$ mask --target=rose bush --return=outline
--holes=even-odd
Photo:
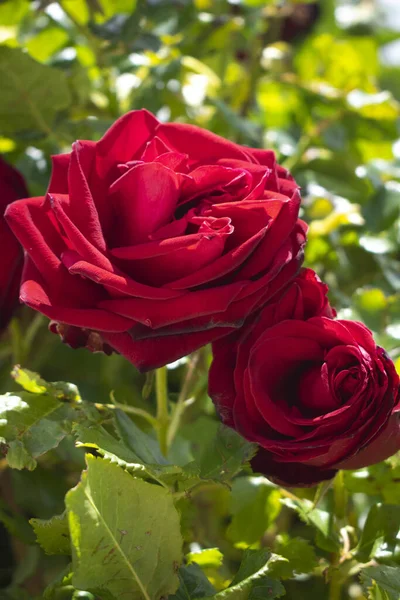
[[[300,198],[298,187],[289,174],[276,164],[273,152],[242,147],[194,126],[181,124],[162,124],[146,110],[129,113],[117,121],[99,142],[81,141],[74,143],[72,153],[53,157],[53,172],[46,196],[26,199],[11,206],[7,213],[8,222],[27,252],[21,292],[21,300],[53,320],[51,328],[74,346],[85,345],[92,349],[114,348],[142,370],[153,368],[174,360],[242,325],[247,317],[271,298],[296,275],[302,260],[307,226],[298,218]]]
[[[23,250],[7,224],[3,216],[5,210],[7,206],[16,200],[28,195],[25,183],[22,176],[19,172],[0,157],[0,242],[2,251],[0,265],[0,332],[6,326],[18,302],[19,287],[21,276],[23,261]]]
[[[281,485],[296,486],[312,485],[322,480],[332,478],[338,469],[358,468],[383,460],[400,449],[400,425],[399,378],[391,361],[384,350],[376,345],[370,331],[361,323],[331,319],[326,305],[321,300],[324,290],[320,282],[309,279],[302,291],[297,280],[286,293],[286,313],[277,305],[267,306],[253,323],[239,334],[216,341],[213,345],[214,360],[210,371],[209,392],[225,424],[234,428],[246,438],[260,445],[260,450],[252,462],[253,470],[264,474]],[[313,316],[307,319],[311,309],[316,314],[328,316]]]

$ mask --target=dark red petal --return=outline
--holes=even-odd
[[[70,208],[69,197],[56,194],[48,194],[48,198],[52,210],[57,220],[71,243],[72,246],[81,257],[99,267],[105,269],[111,269],[111,264],[108,258],[99,250],[97,245],[92,245],[90,239],[96,236],[85,236],[83,232],[78,229],[76,222],[70,219],[66,211]]]
[[[215,328],[214,330],[184,335],[169,336],[160,338],[136,341],[127,333],[116,334],[110,333],[106,333],[102,334],[102,338],[112,347],[124,356],[142,372],[161,367],[191,353],[225,334],[227,330],[220,328]]]
[[[54,304],[52,300],[46,292],[39,279],[40,275],[36,273],[35,279],[30,279],[25,275],[21,288],[21,300],[30,307],[40,312],[53,320],[80,327],[102,331],[111,331],[115,332],[128,330],[132,324],[130,320],[98,308],[76,308],[68,306],[68,298],[65,297],[66,305],[62,305],[59,298]]]
[[[73,150],[70,157],[68,177],[69,203],[69,213],[71,220],[93,246],[102,252],[106,252],[106,245],[99,219],[99,215],[88,184],[87,177],[92,171],[94,167],[95,155],[95,144],[76,142],[73,146]]]
[[[156,329],[171,324],[183,322],[187,319],[194,316],[212,315],[226,309],[241,289],[241,283],[220,287],[217,295],[213,289],[208,289],[190,292],[178,297],[149,303],[146,299],[137,298],[105,300],[99,304],[100,307],[115,313],[122,315]]]
[[[147,142],[143,153],[140,159],[145,162],[152,162],[159,156],[163,154],[171,152],[171,148],[168,147],[159,137],[155,136],[148,142]]]
[[[0,331],[4,329],[18,304],[19,286],[21,277],[23,261],[23,252],[19,243],[4,220],[0,218],[0,239],[2,251],[2,256],[0,262]]]
[[[260,230],[253,236],[245,241],[242,245],[227,252],[220,257],[213,263],[209,264],[195,272],[168,284],[167,287],[176,290],[185,289],[195,287],[212,281],[218,279],[240,267],[247,258],[251,255],[255,248],[259,245],[265,234],[266,228]]]
[[[63,245],[55,228],[43,207],[45,200],[42,196],[23,200],[17,201],[8,206],[5,216],[6,220],[23,247],[28,250],[31,258],[44,278],[47,280],[53,280],[55,285],[57,286],[58,275],[61,262],[57,254],[62,249]]]
[[[388,423],[373,441],[353,456],[344,460],[336,465],[338,469],[357,469],[380,462],[391,456],[400,450],[400,413],[394,413],[389,419]]]
[[[114,246],[131,245],[147,241],[150,235],[164,225],[168,224],[173,217],[179,195],[179,187],[180,183],[179,176],[161,164],[155,162],[139,164],[132,168],[119,178],[110,188],[109,201],[113,203],[113,213],[114,223],[113,242]]]
[[[96,168],[98,176],[102,179],[106,179],[111,170],[115,172],[118,164],[127,162],[140,157],[146,144],[149,140],[158,125],[158,121],[151,113],[143,109],[136,111],[132,111],[119,118],[96,145]]]
[[[269,214],[273,215],[276,209],[276,215],[262,243],[241,272],[241,276],[248,278],[264,271],[270,263],[278,250],[287,239],[294,227],[297,221],[300,204],[300,198],[299,194],[295,194],[290,200],[286,198],[284,202],[271,200],[266,203]]]
[[[92,281],[100,286],[104,286],[110,293],[119,292],[118,297],[134,296],[140,298],[159,300],[169,299],[181,296],[182,292],[161,288],[151,287],[140,283],[127,276],[114,267],[112,271],[103,269],[83,260],[76,252],[69,250],[63,253],[62,259],[69,272],[74,275],[78,275]]]
[[[296,462],[288,463],[280,463],[273,454],[261,448],[256,455],[251,461],[251,465],[254,472],[262,474],[278,485],[285,487],[311,487],[323,481],[331,479],[336,475],[337,470],[331,469],[323,469],[305,465]]]
[[[247,147],[247,151],[259,164],[264,165],[273,170],[276,166],[276,160],[275,153],[271,150],[248,148]]]
[[[60,154],[51,156],[52,164],[52,170],[50,182],[47,191],[50,192],[62,194],[68,194],[68,172],[70,159],[71,155],[69,152],[65,154]]]
[[[218,259],[223,253],[225,242],[225,235],[216,233],[215,235],[206,235],[200,234],[186,237],[188,238],[196,238],[192,243],[188,243],[181,248],[162,254],[161,253],[154,257],[142,258],[135,261],[131,259],[127,266],[130,275],[144,283],[155,286],[163,286],[181,278],[190,273],[195,272]],[[140,248],[140,245],[135,247]]]
[[[237,348],[237,342],[239,335],[237,331],[220,339],[213,343],[213,361],[210,368],[208,378],[208,392],[216,407],[219,414],[226,425],[234,427],[233,409],[236,393],[234,382],[234,371],[236,366]]]
[[[190,152],[190,160],[193,162],[206,162],[206,164],[213,164],[215,160],[222,157],[227,158],[235,158],[246,161],[255,162],[247,152],[247,148],[233,143],[204,129],[192,125],[176,123],[159,124],[155,134],[170,146],[182,153]]]

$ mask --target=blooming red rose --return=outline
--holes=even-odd
[[[157,367],[185,355],[242,324],[246,317],[266,302],[295,276],[301,263],[307,227],[298,217],[300,198],[298,187],[288,173],[276,164],[273,152],[242,147],[194,126],[179,124],[162,124],[146,110],[130,113],[119,119],[99,142],[80,141],[74,144],[72,153],[53,157],[53,173],[46,197],[26,199],[10,207],[7,214],[8,222],[28,253],[23,276],[21,299],[53,320],[52,330],[67,332],[66,341],[71,337],[76,345],[79,336],[75,328],[84,329],[84,340],[92,332],[99,334],[94,345],[107,344],[121,353],[142,370]]]
[[[23,262],[23,251],[20,245],[8,226],[3,217],[4,211],[8,205],[18,199],[28,195],[24,180],[20,173],[13,167],[7,163],[0,156],[0,238],[1,250],[0,273],[0,331],[6,326],[11,316],[14,309],[18,303],[18,294]]]
[[[378,462],[400,449],[400,426],[399,379],[392,362],[382,348],[376,346],[370,331],[360,323],[315,316],[305,321],[296,319],[283,321],[270,327],[264,323],[262,311],[260,319],[244,331],[230,350],[225,340],[219,340],[213,344],[214,360],[210,373],[209,391],[225,423],[234,428],[246,438],[262,446],[252,462],[253,469],[282,485],[295,486],[309,485],[333,477],[338,469],[357,468]]]

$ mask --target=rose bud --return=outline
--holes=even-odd
[[[0,332],[6,327],[14,310],[19,303],[18,300],[20,282],[23,262],[23,251],[19,243],[7,224],[3,216],[6,207],[16,200],[28,196],[28,194],[24,180],[21,174],[13,167],[6,162],[0,156],[0,240],[2,252],[0,264]]]
[[[379,462],[400,449],[400,425],[399,378],[391,361],[384,350],[376,345],[370,331],[360,323],[316,316],[306,320],[290,319],[271,325],[267,306],[248,328],[244,327],[234,340],[229,336],[213,344],[214,360],[209,375],[209,392],[225,424],[235,429],[247,439],[258,444],[260,449],[252,462],[253,470],[284,486],[308,486],[333,477],[338,469],[353,469]]]
[[[71,153],[53,157],[53,173],[46,196],[26,199],[11,206],[7,213],[8,222],[27,252],[21,291],[21,300],[61,326],[52,325],[52,331],[68,332],[64,339],[87,340],[90,331],[97,333],[95,348],[111,347],[144,371],[173,361],[241,326],[246,318],[266,303],[296,275],[302,262],[307,227],[298,217],[300,198],[298,187],[286,170],[276,164],[273,152],[240,146],[192,125],[159,123],[153,115],[142,109],[129,113],[117,121],[99,142],[81,141],[75,143]],[[83,328],[84,336],[72,335],[66,326]]]

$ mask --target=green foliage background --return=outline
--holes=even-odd
[[[172,599],[261,600],[284,596],[290,600],[400,599],[400,460],[397,456],[371,468],[339,475],[330,489],[285,491],[252,474],[245,465],[253,449],[220,429],[206,391],[209,350],[201,351],[186,396],[196,400],[186,405],[166,462],[151,431],[157,414],[153,381],[140,375],[124,359],[69,350],[47,331],[47,320],[21,307],[0,343],[0,391],[16,390],[0,402],[0,437],[7,443],[8,455],[0,461],[1,520],[0,599],[144,599],[143,584],[151,600]],[[118,116],[131,109],[146,107],[161,119],[195,123],[242,144],[272,148],[302,186],[303,216],[311,225],[305,261],[330,285],[330,298],[342,317],[364,320],[400,368],[400,144],[399,121],[400,83],[400,4],[386,0],[326,0],[306,2],[265,0],[116,0],[0,0],[0,152],[24,174],[32,195],[44,194],[51,173],[50,155],[67,151],[74,139],[98,139]],[[174,416],[187,366],[183,360],[168,370],[170,408]],[[71,381],[78,386],[46,383],[18,370],[13,373],[25,391],[9,375],[15,363],[36,371],[47,381]],[[89,469],[80,482],[85,448],[103,458],[88,457]],[[135,498],[154,508],[148,515]],[[156,555],[164,566],[154,572]],[[138,562],[137,552],[149,558]],[[133,543],[125,545],[133,530]]]

